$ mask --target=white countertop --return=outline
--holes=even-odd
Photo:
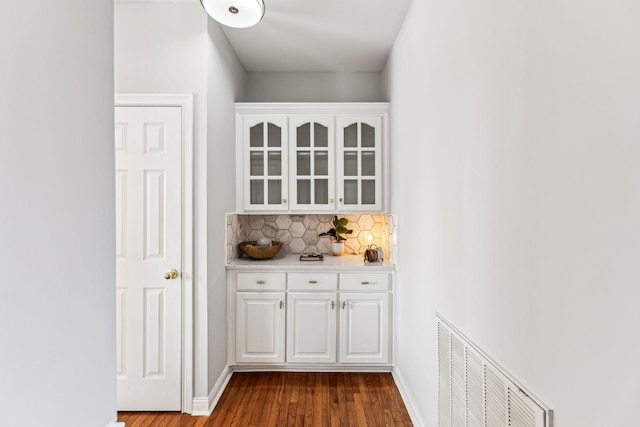
[[[250,269],[271,270],[335,270],[337,271],[357,268],[361,268],[369,271],[395,271],[395,265],[389,262],[364,263],[364,259],[362,255],[353,255],[333,256],[325,253],[323,261],[300,261],[299,254],[293,255],[277,254],[274,258],[266,260],[254,260],[247,258],[234,259],[226,268],[240,270]]]

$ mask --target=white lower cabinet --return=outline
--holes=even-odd
[[[230,365],[265,368],[270,365],[287,366],[303,366],[307,369],[346,366],[390,366],[393,362],[393,298],[393,273],[324,272],[320,273],[294,272],[238,272],[232,271],[229,275],[231,318],[229,334],[230,361]]]
[[[336,359],[336,293],[307,293],[291,292],[287,297],[287,362],[300,363],[335,363]]]
[[[237,305],[236,310],[237,315],[236,346],[236,361],[241,362],[266,363],[283,363],[285,359],[285,292],[238,292],[236,296]]]
[[[390,322],[389,303],[389,295],[385,293],[342,293],[340,297],[341,312],[340,310],[340,363],[389,363],[389,326]]]

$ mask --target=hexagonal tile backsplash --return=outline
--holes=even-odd
[[[249,215],[227,214],[227,262],[231,263],[233,259],[240,256],[237,247],[238,243],[249,241],[255,241],[262,237],[282,242],[285,253],[294,254],[311,251],[325,253],[330,253],[331,237],[319,237],[319,234],[331,228],[331,220],[334,214],[282,215]],[[363,254],[371,243],[384,249],[387,259],[391,259],[391,252],[396,232],[396,220],[393,215],[381,214],[338,214],[339,218],[345,216],[349,221],[347,228],[353,230],[345,243],[345,252],[352,254]]]

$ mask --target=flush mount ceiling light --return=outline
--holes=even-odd
[[[205,10],[213,19],[226,26],[237,28],[248,28],[258,23],[262,18],[265,12],[265,8],[263,0],[200,0],[202,5]]]

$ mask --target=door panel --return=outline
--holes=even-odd
[[[152,410],[175,411],[181,409],[181,375],[182,281],[180,273],[182,262],[182,157],[182,113],[180,107],[115,107],[116,126],[115,148],[116,158],[116,258],[118,410]],[[173,269],[178,272],[176,279],[165,279],[165,273]]]

